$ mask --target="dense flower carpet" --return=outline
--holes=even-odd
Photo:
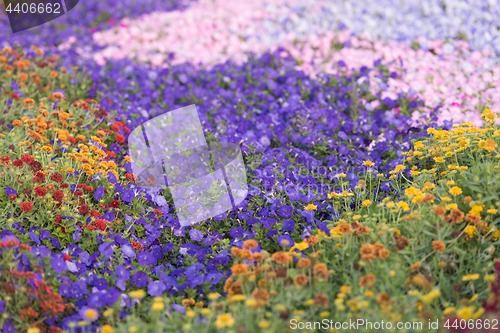
[[[297,0],[100,1],[87,0],[59,19],[30,30],[12,34],[5,14],[0,19],[0,332],[268,332],[385,331],[417,332],[498,330],[500,317],[500,167],[500,62],[500,2],[496,0],[351,1]],[[237,207],[187,228],[180,224],[170,190],[142,189],[132,168],[128,142],[130,132],[156,116],[192,104],[196,105],[207,141],[236,143],[242,149],[248,180],[248,196]],[[360,327],[341,324],[361,321]]]

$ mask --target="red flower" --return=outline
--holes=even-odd
[[[120,206],[120,202],[117,200],[113,200],[112,202],[111,200],[110,206],[113,208],[118,208]]]
[[[20,98],[18,94],[14,93],[11,93],[11,98],[16,99],[14,100],[19,100],[19,98]]]
[[[9,156],[5,155],[5,156],[0,157],[0,163],[7,167],[8,166],[9,166],[11,159]]]
[[[20,316],[21,319],[24,320],[28,317],[33,317],[33,318],[38,316],[39,315],[38,312],[31,307],[29,307],[22,310]]]
[[[88,230],[93,231],[95,228],[96,227],[92,225],[88,225],[86,226],[85,226]]]
[[[83,189],[87,192],[92,192],[94,190],[92,186],[87,186]]]
[[[115,136],[115,140],[120,143],[123,143],[125,141],[125,137],[123,135],[119,134],[118,134]]]
[[[62,219],[61,218],[61,214],[57,214],[54,221],[55,224],[59,224],[60,223]]]
[[[63,188],[68,188],[69,186],[69,184],[64,183],[63,185],[62,183],[60,187]]]
[[[154,211],[155,214],[158,215],[163,215],[163,212],[160,211],[155,208]]]
[[[19,168],[21,168],[23,165],[23,161],[19,159],[17,159],[13,161],[13,165]]]
[[[65,254],[63,258],[64,261],[70,261],[72,258],[67,254]]]
[[[116,154],[114,152],[110,151],[106,151],[107,156],[110,158],[116,158]]]
[[[29,165],[33,162],[34,162],[34,161],[33,157],[28,154],[24,154],[21,158],[21,160],[25,163]]]
[[[94,224],[97,227],[102,231],[104,231],[105,230],[107,226],[106,225],[106,220],[103,220],[99,219],[95,221]]]
[[[81,188],[86,186],[86,184],[80,184],[76,187],[79,188]]]
[[[43,187],[37,186],[39,187],[35,187],[35,193],[39,196],[41,197],[46,195],[47,193],[47,189]]]
[[[36,172],[42,170],[42,168],[43,168],[41,163],[37,161],[33,161],[30,166],[33,172]]]
[[[9,200],[11,201],[15,201],[17,199],[17,195],[13,194],[9,195]]]
[[[50,176],[50,179],[58,183],[62,183],[63,179],[63,178],[62,174],[61,174],[57,172],[56,172]]]
[[[64,192],[62,190],[58,190],[54,192],[53,197],[56,201],[61,201],[64,197]]]
[[[71,143],[71,144],[75,144],[76,142],[75,138],[71,136],[69,136],[68,139]]]
[[[79,207],[79,212],[82,214],[87,214],[89,210],[89,206],[86,204],[83,205]]]
[[[112,125],[111,128],[113,130],[116,132],[118,132],[120,130],[120,126],[119,125],[115,123],[115,124]]]
[[[80,196],[83,195],[83,192],[80,190],[78,190],[74,192],[75,197],[76,196]]]
[[[102,215],[101,214],[101,213],[93,209],[93,210],[90,211],[90,215],[95,218],[99,217],[100,219]]]
[[[30,202],[26,201],[22,203],[21,202],[20,208],[25,212],[30,212],[33,208],[33,204]]]

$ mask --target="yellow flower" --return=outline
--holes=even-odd
[[[471,319],[474,312],[474,307],[472,307],[468,306],[461,309],[456,312],[459,319],[463,319],[467,321],[467,320]]]
[[[314,304],[314,299],[309,299],[303,303],[307,306],[310,306]]]
[[[399,202],[398,203],[398,207],[402,209],[404,210],[402,211],[408,211],[410,210],[409,206],[406,202],[402,201],[401,201]]]
[[[469,214],[476,216],[480,216],[483,210],[483,206],[476,204],[475,204],[470,211]]]
[[[164,303],[160,302],[154,302],[152,306],[152,311],[160,311],[164,309],[165,307]]]
[[[209,315],[211,312],[212,311],[208,308],[204,308],[201,310],[201,314],[205,316]]]
[[[221,295],[218,293],[209,293],[208,296],[209,299],[212,300],[217,300]]]
[[[448,307],[444,309],[443,314],[443,315],[447,316],[452,314],[456,312],[456,308],[454,307]]]
[[[245,303],[245,305],[247,305],[249,307],[253,307],[257,305],[257,301],[253,298],[248,299]]]
[[[483,315],[485,311],[484,308],[480,307],[482,308],[480,308],[473,314],[472,318],[477,320],[478,319],[482,318]]]
[[[396,275],[396,271],[392,270],[390,270],[390,276],[393,277]]]
[[[308,248],[309,246],[310,245],[306,242],[302,242],[300,243],[296,243],[294,247],[292,249],[296,248],[297,249],[300,251],[302,251]]]
[[[31,327],[27,329],[27,333],[40,333],[40,329],[36,327]]]
[[[221,314],[217,316],[217,318],[215,322],[216,327],[219,329],[221,329],[227,327],[232,327],[235,323],[236,322],[235,320],[230,313],[224,313],[226,314]]]
[[[374,297],[374,293],[370,290],[366,290],[368,291],[365,291],[364,295],[369,298],[370,298]]]
[[[361,219],[362,216],[358,214],[357,214],[353,216],[353,220],[357,220]]]
[[[372,203],[370,200],[366,200],[362,202],[362,207],[367,207],[371,205]]]
[[[462,277],[462,281],[471,281],[479,279],[480,275],[480,274],[477,273],[475,274],[466,275]]]
[[[446,185],[451,186],[456,184],[454,180],[450,180],[446,182]]]
[[[340,173],[336,175],[338,178],[345,178],[347,175],[344,173]]]
[[[467,235],[468,234],[470,238],[473,238],[475,235],[475,226],[471,225],[467,226],[464,230],[464,231]]]
[[[196,313],[194,311],[190,310],[189,310],[187,311],[186,312],[186,316],[190,318],[192,318],[196,316]]]
[[[435,157],[434,160],[436,163],[444,163],[445,161],[443,157]]]
[[[327,318],[330,314],[330,312],[328,311],[321,311],[323,312],[319,312],[321,313],[319,314],[321,318]]]
[[[132,291],[127,294],[132,298],[142,298],[146,295],[144,290],[140,289],[134,291]]]
[[[264,321],[260,321],[258,324],[258,327],[261,328],[268,328],[270,327],[270,323],[268,321],[262,320]]]
[[[111,308],[109,308],[103,312],[103,316],[108,317],[112,315],[113,313],[113,309]]]
[[[456,186],[452,187],[449,191],[449,193],[453,195],[454,196],[455,196],[459,195],[463,193],[462,189]]]
[[[375,165],[375,163],[371,161],[367,161],[369,160],[363,162],[363,166],[366,166],[371,167]]]
[[[456,203],[453,203],[445,205],[445,207],[447,210],[451,210],[458,209],[458,205]]]
[[[499,239],[500,237],[500,230],[495,231],[492,235],[494,241],[495,239],[495,241]]]
[[[101,327],[101,333],[113,333],[114,331],[113,327],[108,324],[107,324]]]
[[[235,302],[242,301],[246,300],[246,296],[242,294],[238,294],[231,296],[229,299],[229,301],[230,303]]]
[[[306,210],[317,210],[317,206],[313,204],[309,204],[303,208]]]
[[[498,146],[498,145],[494,140],[490,139],[489,139],[485,141],[483,148],[491,152],[497,148]]]
[[[497,209],[489,209],[488,208],[487,213],[492,214],[496,214],[497,213]]]
[[[136,333],[137,331],[137,327],[135,326],[130,326],[128,331],[131,333]]]
[[[405,170],[405,169],[404,165],[397,165],[394,170],[394,173],[398,173]]]

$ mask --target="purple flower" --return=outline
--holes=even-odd
[[[100,278],[95,280],[94,285],[97,289],[101,291],[107,289],[109,285],[107,281],[103,278]]]
[[[58,257],[53,257],[50,265],[53,270],[59,274],[64,272],[67,270],[67,266],[65,261],[62,258]]]
[[[143,266],[156,265],[156,261],[157,261],[151,253],[146,251],[143,251],[139,253],[138,258],[138,263]]]
[[[98,311],[92,308],[88,307],[84,307],[79,310],[79,314],[82,320],[87,321],[94,321],[98,319],[99,315]]]
[[[97,188],[94,194],[94,200],[95,198],[98,202],[104,195],[104,186],[103,188],[102,186]]]
[[[109,182],[113,184],[116,184],[117,182],[116,176],[113,173],[109,172],[108,171],[107,175]]]
[[[183,314],[186,312],[184,311],[186,311],[184,307],[178,304],[173,304],[172,307],[174,310]]]
[[[151,282],[148,286],[148,294],[155,297],[161,296],[166,289],[166,287],[164,283],[160,281],[153,281],[155,282]]]
[[[121,280],[126,281],[130,278],[130,272],[122,265],[118,265],[115,271],[118,276]]]
[[[279,216],[287,218],[291,217],[293,212],[293,208],[290,206],[286,205],[279,207],[278,214]]]
[[[128,190],[124,192],[122,196],[122,200],[129,203],[133,200],[135,196],[134,191],[130,190]]]
[[[197,241],[201,241],[203,239],[203,235],[199,230],[195,229],[191,229],[189,232],[189,234],[192,240]]]
[[[286,247],[290,247],[294,245],[294,242],[289,235],[280,235],[277,239],[278,243],[282,246]]]
[[[112,143],[109,148],[110,150],[111,151],[115,153],[115,154],[119,154],[121,152],[121,148],[118,144],[114,143]]]
[[[237,228],[232,228],[230,232],[230,236],[234,238],[238,237],[242,237],[243,235],[243,228],[241,227],[235,227]]]
[[[2,331],[5,333],[16,333],[16,329],[14,328],[12,324],[8,323],[5,323],[2,327]]]
[[[291,219],[288,219],[283,221],[283,228],[284,230],[289,232],[292,231],[295,225],[295,221]]]
[[[135,250],[130,246],[126,244],[124,246],[123,244],[121,248],[123,253],[130,259],[134,259],[136,254]]]
[[[11,187],[9,186],[7,186],[5,190],[6,194],[9,195],[17,195],[17,191]]]
[[[137,288],[142,288],[146,286],[149,281],[149,278],[147,274],[141,271],[139,271],[133,275],[131,279],[131,282],[133,282]]]

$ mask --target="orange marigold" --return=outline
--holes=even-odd
[[[244,264],[234,264],[231,269],[233,275],[236,276],[241,275],[247,273],[247,266]]]
[[[272,260],[277,263],[280,264],[285,264],[289,263],[293,260],[292,256],[288,253],[284,252],[277,252],[272,255]]]
[[[446,247],[445,244],[441,241],[434,241],[432,243],[433,250],[442,254]]]
[[[250,249],[248,250],[256,248],[258,246],[258,242],[252,239],[245,241],[243,247],[246,249]]]
[[[310,268],[312,263],[310,259],[308,258],[302,258],[297,262],[297,266],[295,266],[299,269],[306,268]]]
[[[294,284],[298,286],[304,286],[308,284],[308,278],[303,274],[299,274],[301,275],[297,275],[294,280]]]
[[[372,273],[370,273],[360,278],[358,285],[361,287],[372,287],[374,286],[376,281],[376,276]]]

